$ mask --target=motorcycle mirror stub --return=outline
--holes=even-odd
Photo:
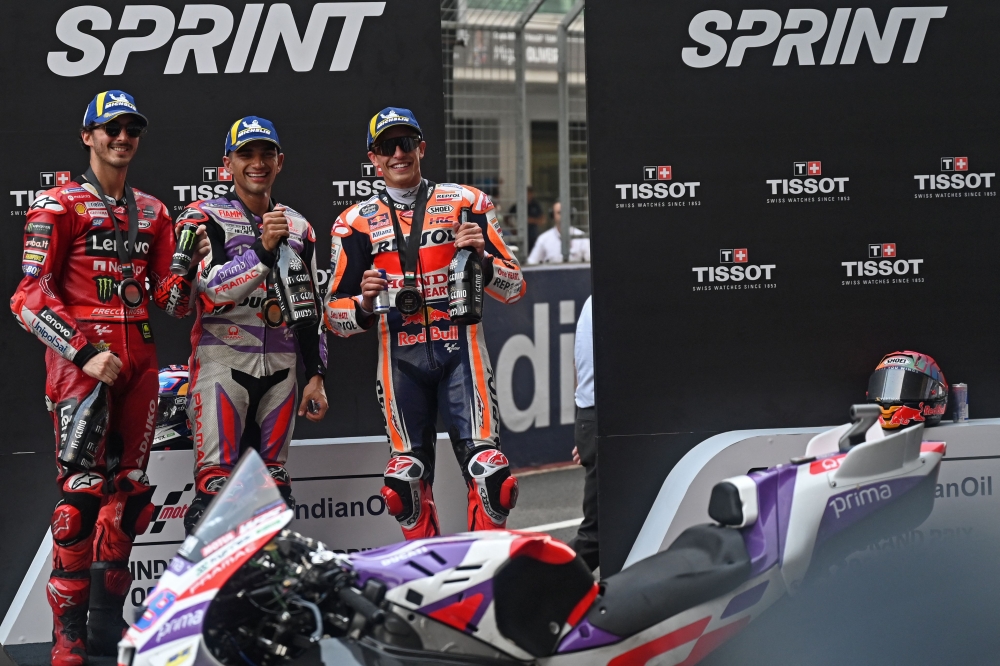
[[[756,483],[748,476],[744,475],[727,479],[715,485],[711,494],[708,511],[710,517],[723,525],[740,528],[755,523],[759,513]]]
[[[881,414],[881,408],[876,404],[854,404],[850,409],[850,415],[852,422],[852,427],[839,439],[839,448],[841,452],[847,452],[853,447],[865,441],[868,429],[877,422]]]

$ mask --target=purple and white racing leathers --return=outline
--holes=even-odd
[[[233,192],[226,197],[191,203],[178,217],[176,223],[205,224],[212,251],[203,261],[195,283],[197,318],[191,334],[190,387],[187,406],[196,452],[195,471],[196,495],[185,518],[185,526],[190,532],[247,447],[257,449],[286,499],[290,498],[290,482],[284,467],[297,413],[297,361],[301,356],[307,380],[326,371],[326,344],[318,328],[294,331],[283,325],[269,329],[264,323],[261,307],[267,297],[267,280],[277,256],[264,248],[260,236],[262,219],[246,209]],[[316,279],[315,234],[308,220],[287,206],[284,212],[290,229],[288,244],[297,251]]]

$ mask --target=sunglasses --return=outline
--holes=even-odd
[[[386,139],[372,145],[372,150],[375,154],[387,157],[392,157],[395,153],[398,146],[404,153],[408,153],[417,149],[422,140],[420,136],[402,136],[397,138]]]
[[[132,138],[137,138],[143,135],[146,130],[146,126],[140,122],[136,121],[129,122],[125,127],[118,120],[112,120],[100,126],[109,137],[118,137],[123,128],[127,135]]]

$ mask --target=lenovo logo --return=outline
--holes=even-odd
[[[865,41],[875,64],[889,63],[903,20],[914,20],[902,63],[917,63],[931,19],[943,19],[948,9],[944,6],[923,7],[894,7],[889,13],[884,28],[880,30],[871,8],[838,8],[831,20],[824,12],[816,9],[789,9],[784,21],[777,12],[763,9],[742,11],[736,30],[756,33],[737,37],[730,44],[719,33],[733,29],[732,17],[724,11],[710,10],[697,13],[689,25],[689,36],[701,46],[710,48],[707,53],[700,53],[697,46],[682,48],[682,61],[691,68],[710,68],[726,59],[725,67],[740,67],[747,49],[764,47],[777,41],[782,31],[799,30],[782,35],[774,54],[772,66],[786,66],[794,53],[799,65],[816,65],[814,46],[824,38],[819,64],[826,65],[840,64],[853,66]]]
[[[198,74],[216,74],[220,70],[215,49],[235,35],[222,71],[226,73],[243,73],[249,63],[249,73],[268,72],[279,41],[283,42],[292,70],[299,72],[312,71],[329,18],[345,18],[329,71],[345,71],[349,67],[364,18],[382,15],[386,2],[329,2],[314,4],[304,31],[300,33],[289,4],[273,4],[268,9],[261,28],[265,4],[246,4],[238,22],[228,7],[211,4],[190,4],[183,7],[179,21],[171,9],[156,5],[125,5],[117,25],[117,31],[136,31],[148,33],[143,36],[120,37],[113,44],[108,55],[102,41],[90,33],[112,30],[113,18],[108,10],[92,5],[74,7],[62,14],[56,25],[56,34],[61,43],[75,50],[71,61],[69,51],[48,52],[47,61],[48,69],[59,76],[72,77],[90,74],[104,64],[103,75],[119,75],[124,73],[130,54],[159,50],[172,42],[163,74],[181,74],[191,59]],[[210,26],[207,32],[174,36],[175,30],[193,30]],[[255,36],[259,30],[260,36],[254,49]],[[76,51],[82,51],[82,57],[76,58]]]

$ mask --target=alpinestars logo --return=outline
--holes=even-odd
[[[616,184],[621,201],[628,203],[617,203],[615,208],[648,208],[678,206],[697,206],[702,204],[697,198],[697,189],[702,183],[698,181],[672,182],[674,174],[671,166],[644,166],[642,173],[643,183]]]
[[[733,17],[721,10],[706,10],[695,15],[689,24],[688,35],[699,45],[682,48],[681,60],[691,68],[708,68],[725,61],[725,67],[740,67],[748,50],[767,46],[777,41],[782,30],[799,30],[803,23],[809,24],[809,30],[786,33],[778,43],[771,65],[777,67],[789,65],[793,52],[798,65],[816,65],[814,46],[826,35],[819,61],[819,65],[832,65],[838,62],[842,65],[854,65],[865,41],[874,64],[889,64],[904,20],[914,21],[901,63],[915,63],[919,61],[923,44],[932,20],[944,18],[948,8],[944,6],[895,7],[890,10],[884,29],[880,29],[871,8],[838,8],[832,18],[819,9],[788,9],[784,22],[777,12],[765,9],[748,9],[742,11],[736,30],[753,32],[735,38],[730,45],[721,33],[733,30]],[[760,63],[760,56],[753,54],[750,59]],[[703,52],[703,47],[708,47],[708,53]],[[715,32],[708,30],[713,25]]]
[[[849,279],[842,280],[842,286],[924,283],[924,277],[920,274],[924,259],[908,259],[898,258],[897,243],[873,243],[868,245],[868,261],[847,261],[841,262]]]
[[[107,275],[99,275],[93,277],[96,287],[96,292],[98,300],[102,303],[109,303],[115,294],[117,285],[117,281],[113,276]]]
[[[996,192],[992,191],[995,172],[970,172],[970,162],[968,157],[961,156],[957,157],[940,157],[940,173],[934,174],[914,175],[914,179],[918,184],[919,191],[914,194],[914,198],[920,199],[973,197],[991,197],[996,196]]]
[[[693,267],[691,271],[697,275],[697,283],[691,288],[694,292],[760,289],[774,289],[777,285],[773,281],[776,264],[750,264],[748,248],[728,248],[719,250],[719,265],[711,266]]]
[[[271,4],[261,27],[264,3],[246,4],[238,21],[229,7],[213,4],[190,4],[183,7],[179,21],[171,8],[151,4],[125,5],[116,29],[127,34],[116,39],[108,52],[100,38],[83,30],[84,24],[92,32],[110,31],[115,23],[107,8],[91,5],[73,7],[62,14],[55,26],[55,33],[60,42],[73,50],[48,52],[47,67],[58,76],[75,77],[95,72],[104,63],[103,75],[114,76],[123,74],[130,58],[148,57],[144,53],[162,49],[170,42],[177,26],[182,30],[194,29],[208,21],[213,24],[210,31],[199,34],[183,34],[172,41],[163,74],[179,74],[192,67],[198,74],[217,74],[221,63],[225,74],[243,73],[250,60],[249,73],[268,72],[280,41],[293,71],[307,72],[313,69],[330,18],[342,26],[329,71],[344,71],[349,68],[364,19],[383,15],[385,2],[325,2],[314,4],[304,31],[299,29],[289,3]],[[227,58],[222,60],[215,50],[222,44],[232,44]],[[258,30],[260,34],[252,60],[250,56]],[[130,36],[137,29],[148,32],[143,36]],[[235,27],[235,39],[229,41]]]
[[[766,199],[766,203],[801,203],[849,201],[850,197],[846,193],[846,186],[850,179],[842,176],[832,177],[822,177],[822,162],[818,160],[792,162],[792,178],[770,179],[766,181],[771,196]]]

